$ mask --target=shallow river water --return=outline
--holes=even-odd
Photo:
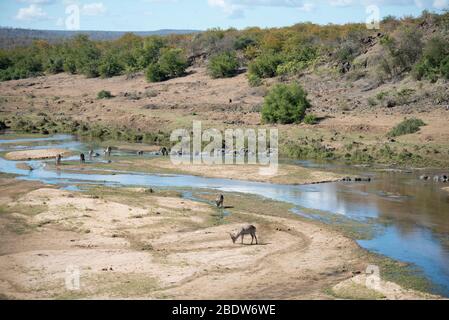
[[[404,262],[411,263],[435,284],[435,291],[449,298],[449,193],[442,190],[445,185],[431,182],[423,182],[418,179],[420,172],[387,172],[372,168],[343,167],[324,165],[324,169],[367,175],[374,177],[371,183],[350,183],[343,182],[315,185],[300,186],[282,185],[223,179],[217,179],[180,175],[166,175],[125,172],[111,172],[111,174],[89,174],[47,170],[44,161],[25,161],[36,170],[31,171],[18,169],[15,161],[8,161],[0,156],[0,172],[17,174],[19,179],[36,180],[52,184],[57,184],[69,189],[78,184],[105,184],[115,186],[139,186],[177,188],[214,189],[229,192],[249,193],[293,204],[298,207],[293,211],[313,219],[319,219],[332,224],[340,218],[367,224],[374,231],[368,240],[357,240],[359,245],[367,249]],[[46,138],[8,139],[8,135],[1,135],[0,140],[0,152],[30,149],[63,148],[86,152],[88,147],[68,135],[59,135]],[[300,165],[320,166],[305,162]],[[333,216],[338,219],[325,219]],[[95,161],[104,161],[101,157]]]

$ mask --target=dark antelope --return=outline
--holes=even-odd
[[[223,208],[224,206],[224,197],[222,194],[220,195],[216,198],[216,206],[220,208]]]

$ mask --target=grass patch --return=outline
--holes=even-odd
[[[103,90],[99,92],[98,91],[97,98],[100,99],[109,99],[113,98],[113,96],[110,91]]]
[[[389,137],[396,137],[409,134],[415,133],[419,131],[421,127],[427,125],[420,119],[413,118],[411,119],[407,119],[395,126],[388,134]]]

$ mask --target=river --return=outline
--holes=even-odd
[[[15,161],[9,161],[0,157],[0,172],[15,174],[21,179],[34,180],[69,188],[73,185],[92,184],[103,184],[115,186],[137,186],[175,188],[214,189],[229,192],[247,193],[293,204],[297,207],[294,212],[312,219],[320,219],[327,223],[336,223],[340,218],[364,223],[372,229],[372,235],[367,239],[356,239],[360,246],[374,252],[379,253],[394,259],[412,264],[434,284],[436,293],[449,297],[449,193],[442,190],[443,184],[419,181],[420,172],[386,171],[379,168],[363,168],[340,166],[329,164],[319,165],[303,161],[299,165],[316,166],[329,170],[368,175],[373,176],[373,181],[356,183],[344,182],[302,186],[284,185],[180,175],[151,174],[127,172],[111,172],[111,174],[92,174],[64,171],[54,171],[46,169],[45,161],[24,161],[35,169],[33,171],[18,169]],[[87,152],[88,146],[69,135],[59,135],[43,138],[9,139],[7,135],[1,135],[0,140],[0,152],[31,149],[66,148],[75,151]],[[118,156],[128,154],[122,151]],[[105,161],[100,157],[95,161]],[[338,219],[327,219],[332,216]]]

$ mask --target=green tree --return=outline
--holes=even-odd
[[[111,54],[103,58],[101,63],[99,67],[99,73],[101,77],[106,78],[117,76],[121,74],[123,70],[124,69],[122,64],[121,64],[116,56]]]
[[[260,78],[270,78],[276,76],[277,68],[282,62],[281,55],[274,53],[264,53],[249,64],[249,74],[257,76]]]
[[[267,123],[277,123],[286,124],[297,123],[303,120],[305,115],[306,111],[311,105],[307,97],[306,91],[297,83],[293,83],[289,85],[278,84],[273,87],[265,98],[264,104],[262,108],[262,119]]]
[[[208,70],[210,75],[214,78],[223,78],[230,77],[234,76],[237,72],[239,68],[239,63],[236,54],[232,52],[225,52],[214,56],[210,58],[208,65]]]
[[[147,67],[146,72],[146,77],[149,82],[157,82],[164,81],[169,79],[178,77],[183,75],[188,65],[186,58],[185,58],[181,49],[165,49],[156,63],[152,63]]]

